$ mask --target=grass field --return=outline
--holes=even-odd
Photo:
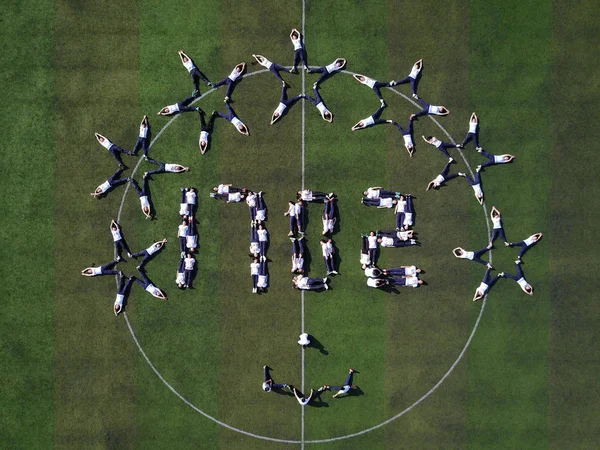
[[[349,1],[304,3],[266,1],[176,2],[43,1],[4,4],[0,64],[4,81],[2,90],[5,172],[0,181],[2,283],[6,286],[0,324],[0,410],[0,448],[173,448],[272,449],[304,447],[334,449],[432,448],[599,448],[598,329],[600,314],[597,298],[600,247],[592,232],[598,220],[598,163],[593,154],[600,136],[592,121],[600,96],[596,2],[485,2],[481,0],[440,2]],[[156,220],[144,221],[135,192],[120,187],[99,201],[88,194],[117,168],[93,137],[96,130],[127,149],[134,145],[141,116],[149,115],[154,136],[169,122],[155,112],[189,95],[193,86],[176,53],[183,48],[214,82],[228,75],[234,65],[259,53],[285,66],[292,63],[291,27],[303,27],[310,66],[324,65],[339,57],[348,58],[347,70],[383,80],[403,78],[418,58],[426,60],[418,94],[431,103],[447,105],[452,113],[438,121],[457,142],[465,136],[469,114],[475,110],[481,118],[480,140],[488,152],[517,154],[514,164],[486,169],[482,176],[488,210],[494,204],[501,210],[508,239],[514,242],[542,230],[545,238],[524,256],[524,270],[536,293],[528,298],[512,280],[499,280],[485,303],[469,301],[485,270],[451,256],[452,247],[481,248],[487,241],[486,218],[466,182],[458,178],[439,191],[425,192],[426,185],[442,168],[446,160],[420,139],[421,134],[445,135],[429,118],[415,122],[416,154],[409,160],[400,134],[392,127],[380,126],[352,133],[350,127],[379,107],[376,95],[346,74],[337,74],[322,84],[321,94],[335,117],[333,124],[324,123],[311,103],[297,103],[277,125],[268,125],[282,86],[270,73],[247,76],[235,89],[232,105],[250,129],[251,137],[240,136],[226,121],[217,121],[209,152],[199,155],[197,114],[183,114],[164,129],[149,153],[156,159],[191,166],[189,174],[155,176],[150,185]],[[331,280],[332,291],[301,294],[290,287],[286,205],[302,185],[338,195],[339,229],[335,235],[340,275]],[[420,247],[383,250],[380,267],[417,264],[429,285],[392,294],[367,288],[358,263],[361,232],[394,228],[393,213],[360,205],[361,191],[376,184],[414,194]],[[164,303],[133,287],[125,315],[115,318],[111,310],[116,285],[111,277],[88,279],[78,275],[82,268],[110,261],[113,253],[108,223],[119,215],[129,247],[137,250],[165,236],[171,242],[147,268],[150,278],[170,296]],[[252,295],[247,255],[249,227],[246,205],[228,205],[208,199],[209,189],[223,181],[264,191],[268,209],[270,287],[266,295]],[[179,254],[176,237],[180,186],[198,187],[199,272],[193,290],[177,291],[174,281]],[[301,408],[292,397],[261,392],[262,365],[272,366],[274,379],[308,389],[342,382],[349,367],[356,367],[359,395],[336,399],[324,393],[322,403]],[[308,265],[312,276],[324,276],[319,247],[321,205],[308,205]],[[388,106],[383,115],[404,124],[416,107],[408,100],[385,89]],[[279,441],[259,439],[227,428],[203,416],[177,397],[150,367],[131,336],[128,321],[151,364],[179,394],[204,413],[233,428]],[[492,257],[495,268],[513,273],[516,252],[497,244]],[[290,96],[312,88],[316,75],[287,75]],[[224,110],[222,89],[198,100],[204,111]],[[304,328],[325,347],[301,350],[295,340]],[[483,160],[470,146],[463,153],[473,168]],[[136,274],[134,260],[119,265],[127,275]],[[152,168],[142,160],[134,178]],[[477,328],[463,357],[457,361],[476,324]],[[455,150],[459,162],[452,171],[467,168]],[[430,390],[457,364],[434,392]],[[263,68],[249,64],[250,74]]]

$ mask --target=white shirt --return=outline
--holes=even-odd
[[[273,63],[269,60],[265,58],[261,61],[263,62],[259,62],[260,65],[268,69],[270,69]]]
[[[409,231],[400,231],[396,233],[397,237],[401,240],[405,241],[409,239]]]
[[[478,124],[478,122],[474,122],[470,121],[469,124],[469,133],[476,133],[477,128]]]
[[[258,263],[259,262],[255,263],[254,262],[250,264],[251,275],[258,275],[259,273],[259,268],[260,264]]]
[[[231,122],[239,131],[239,127],[241,126],[244,126],[243,122],[238,118],[237,117],[233,117],[231,120]]]
[[[185,284],[185,274],[182,272],[178,272],[176,276],[176,284]]]
[[[189,235],[187,236],[186,237],[186,247],[189,248],[196,248],[197,246],[197,240],[198,236],[196,235]]]
[[[123,305],[124,301],[124,295],[122,294],[117,294],[116,299],[114,303],[114,309],[117,310],[117,309],[120,311]]]
[[[413,213],[409,212],[406,212],[405,215],[403,223],[403,225],[407,225],[412,226],[413,224]]]
[[[109,139],[105,138],[104,139],[101,143],[101,145],[107,149],[111,149],[109,148],[113,145],[112,143]]]
[[[260,251],[259,243],[257,242],[251,242],[249,249],[249,252],[252,254],[259,253]]]
[[[296,283],[297,287],[301,289],[307,289],[308,287],[308,281],[307,277],[300,276],[297,280]]]
[[[524,240],[524,244],[525,242],[526,246],[530,246],[536,242],[537,242],[537,238],[536,240],[535,235],[531,235],[531,236]]]
[[[517,281],[517,282],[523,290],[524,289],[530,284],[524,279],[526,278],[523,277],[518,280]]]
[[[197,195],[195,191],[187,191],[185,195],[186,197],[186,201],[188,204],[192,204],[195,205],[196,203],[196,201]]]
[[[432,145],[433,145],[439,148],[442,144],[442,141],[436,138],[434,140],[433,138]]]
[[[118,228],[115,230],[111,228],[110,230],[113,237],[114,242],[116,242],[122,239],[122,236],[119,228]]]
[[[405,276],[413,277],[417,277],[416,266],[412,265],[414,266],[406,266],[405,269]]]
[[[295,210],[296,212],[295,204],[289,204],[287,213],[291,216],[295,216],[296,214]]]
[[[189,212],[188,208],[188,204],[186,203],[180,203],[180,206],[179,215],[183,216],[188,214]]]
[[[240,202],[242,198],[241,199],[241,194],[240,192],[237,192],[233,193],[229,193],[228,196],[228,201],[231,202]]]
[[[331,231],[333,231],[334,227],[334,223],[333,219],[322,219],[323,224],[323,228],[324,232]]]
[[[260,275],[258,276],[257,287],[263,288],[266,288],[268,285],[268,276],[266,275]]]
[[[410,78],[416,79],[422,68],[424,66],[416,64],[414,65],[413,65],[412,69],[409,75]]]
[[[268,239],[268,233],[266,229],[258,229],[257,232],[259,238],[259,242],[266,242]]]
[[[304,259],[301,257],[297,257],[299,258],[292,258],[292,270],[295,271],[303,268]]]
[[[150,255],[151,255],[159,251],[162,247],[162,245],[161,244],[157,242],[146,249],[146,252]]]
[[[485,294],[488,289],[489,286],[486,283],[482,282],[481,283],[477,290],[481,292],[483,294]]]
[[[439,185],[443,183],[445,179],[443,175],[439,174],[433,181],[434,184]]]
[[[369,249],[376,249],[377,247],[377,236],[368,236]]]
[[[312,201],[312,191],[310,190],[304,190],[302,191],[301,192],[301,199],[304,201]]]
[[[188,225],[184,225],[182,224],[178,226],[178,237],[184,237],[187,235],[188,227],[189,229]]]
[[[344,385],[341,390],[340,389],[336,395],[343,394],[347,393],[350,389],[352,387],[349,385]]]
[[[326,69],[328,73],[331,73],[340,70],[340,68],[338,68],[337,63],[336,65],[337,60],[332,63],[326,66]]]
[[[139,197],[142,209],[148,208],[149,210],[150,206],[149,201],[147,196],[141,196],[143,197]]]
[[[246,202],[249,207],[255,207],[256,205],[256,196],[257,195],[253,194],[246,197]]]
[[[310,340],[308,338],[308,334],[306,333],[302,333],[299,337],[298,344],[304,346],[308,345],[310,344]]]
[[[294,46],[294,50],[297,50],[302,49],[302,42],[301,38],[297,38],[299,39],[292,39],[292,42]]]
[[[92,276],[99,275],[101,275],[101,267],[93,267],[91,268],[92,274]]]
[[[377,189],[369,188],[368,190],[367,188],[367,193],[366,197],[372,199],[379,198],[380,190],[381,189]]]
[[[361,83],[366,85],[370,87],[371,88],[373,88],[376,81],[376,80],[367,77],[363,77],[365,78],[363,82],[362,80]]]
[[[406,286],[415,287],[415,288],[419,286],[418,281],[419,281],[418,277],[414,276],[407,276],[405,279],[405,284]]]
[[[371,268],[369,267],[364,270],[365,277],[366,276],[370,278],[377,278],[380,274],[380,270],[376,268]]]
[[[323,102],[319,102],[316,106],[316,107],[320,112],[322,116],[328,112],[330,111],[326,108],[326,107]]]
[[[396,213],[401,212],[405,212],[406,208],[407,201],[405,200],[398,200],[395,210]]]
[[[504,155],[494,155],[494,161],[496,164],[507,163],[508,161],[504,159]]]
[[[272,391],[271,390],[271,387],[269,383],[267,382],[263,382],[262,387],[263,391],[268,392]]]
[[[394,206],[393,203],[393,199],[391,198],[380,198],[379,201],[379,205],[380,207],[391,208]]]
[[[370,287],[375,288],[379,287],[377,284],[377,278],[368,278],[367,281],[367,285]]]
[[[147,136],[148,131],[148,127],[143,125],[140,125],[139,133],[139,137],[144,138],[148,137]]]
[[[280,102],[278,106],[274,112],[274,114],[279,114],[277,115],[281,116],[283,112],[286,108],[287,106],[283,103]]]
[[[473,185],[472,187],[476,196],[479,197],[483,197],[483,192],[481,188],[481,184],[475,184],[477,185]],[[501,227],[500,225],[499,229]]]
[[[439,106],[430,105],[428,111],[429,114],[434,114],[439,115],[441,107]]]
[[[190,72],[196,67],[191,59],[188,59],[187,63],[182,61],[182,62],[186,69]]]
[[[392,247],[394,243],[394,239],[390,237],[381,237],[382,240],[380,244],[383,247]]]
[[[184,260],[185,269],[188,270],[193,270],[196,260],[193,258],[186,257]]]
[[[258,220],[264,221],[266,217],[265,214],[265,210],[257,210],[256,217],[257,221]]]
[[[405,142],[405,146],[414,146],[413,139],[412,141],[412,136],[409,134],[403,134],[403,138]]]
[[[228,77],[230,80],[235,81],[240,75],[241,77],[242,71],[238,72],[236,68],[234,68]]]
[[[199,141],[204,142],[208,142],[209,134],[207,131],[201,131]]]
[[[464,259],[473,260],[474,256],[474,252],[470,251],[468,252],[463,251],[462,254],[457,258]]]
[[[298,203],[297,202],[294,206],[294,214],[299,217],[302,215],[302,205]]]
[[[229,193],[229,187],[228,185],[220,184],[217,188],[217,193],[220,194]]]
[[[109,181],[107,180],[98,187],[101,193],[105,193],[111,186]]]
[[[322,253],[323,257],[327,257],[331,256],[332,253],[329,248],[327,244],[321,244],[322,249]]]
[[[361,265],[368,265],[371,263],[370,259],[370,255],[367,253],[361,253],[360,260]]]
[[[168,172],[174,173],[179,172],[178,167],[180,165],[176,164],[165,164],[165,171]]]
[[[363,124],[363,128],[374,124],[374,120],[373,116],[369,116],[369,117],[362,120]]]
[[[493,229],[498,229],[502,228],[501,219],[501,217],[497,216],[499,217],[492,217],[491,219],[493,223]]]
[[[171,114],[179,111],[179,107],[178,104],[174,104],[166,107],[168,111],[169,114]]]
[[[150,284],[145,290],[154,296],[157,296],[160,292],[160,290],[156,287],[154,285]]]

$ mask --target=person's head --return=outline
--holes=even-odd
[[[110,228],[111,226],[111,229],[116,231],[118,228],[117,224],[114,222],[112,222]]]
[[[456,248],[454,252],[456,256],[462,256],[463,254],[463,250],[460,248]]]
[[[380,243],[382,242],[382,238],[380,237],[381,238],[377,238],[377,242]]]
[[[297,30],[293,30],[291,34],[291,38],[294,40],[296,40],[300,38],[299,32]]]
[[[294,205],[294,203],[291,199],[288,203],[288,205],[291,205],[289,206]]]
[[[418,282],[419,285],[421,285],[425,282],[424,281],[419,279]]]
[[[266,382],[265,381],[262,385],[262,388],[264,392],[269,392],[271,391],[271,387],[270,383]]]
[[[189,58],[186,56],[182,54],[182,60],[185,64],[186,63],[189,61]]]
[[[425,140],[430,141],[436,138],[433,136],[427,136],[426,135]]]
[[[398,202],[395,198],[392,202],[393,205],[396,205]]]
[[[191,192],[196,192],[196,189],[192,187],[193,188],[189,188],[188,191]]]
[[[303,205],[303,201],[300,197],[300,200],[299,198],[297,202],[299,205]]]
[[[414,146],[411,144],[406,144],[405,146],[407,150],[408,150],[410,154],[411,153],[414,151]]]
[[[357,78],[360,82],[364,82],[366,79],[367,78],[362,75],[358,75],[360,76],[357,76]]]
[[[364,125],[363,121],[359,121],[356,126],[357,128],[361,128],[365,126]]]
[[[167,107],[163,107],[159,112],[158,114],[161,115],[168,114],[169,112],[169,108]]]
[[[369,236],[375,236],[375,232],[374,231],[370,231],[369,234]]]
[[[325,120],[329,122],[332,122],[333,118],[333,116],[330,111],[325,111],[323,114],[324,121]]]
[[[510,161],[511,157],[510,155],[504,155],[503,158],[504,161]]]
[[[368,195],[368,191],[363,191],[363,196],[367,197],[366,196]]]
[[[100,143],[104,142],[105,138],[102,136],[98,134],[96,136],[99,142],[102,142]]]
[[[529,295],[533,295],[533,287],[531,285],[527,284],[524,289],[525,292]]]
[[[254,257],[253,262],[254,263],[258,263],[259,262],[257,257]]]
[[[321,239],[320,241],[320,245],[326,245],[327,241],[325,239]]]
[[[243,134],[247,135],[249,134],[248,130],[246,126],[242,124],[241,123],[238,127],[238,130]]]
[[[183,290],[185,287],[186,286],[182,283],[178,283],[177,285],[178,289],[179,289]]]
[[[336,68],[340,69],[344,66],[346,62],[347,61],[342,58],[338,58],[340,59],[337,59],[335,64]]]
[[[263,230],[264,228],[262,224],[263,223],[259,223],[258,228],[259,230]]]
[[[280,116],[281,115],[277,112],[274,112],[272,118],[273,122],[279,118]]]
[[[101,194],[102,190],[99,186],[98,189],[97,187],[94,193],[97,194]]]
[[[117,317],[120,313],[122,309],[121,305],[119,304],[115,304],[114,307],[114,312]]]

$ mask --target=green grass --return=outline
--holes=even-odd
[[[3,104],[13,113],[2,117],[9,166],[0,182],[2,220],[2,280],[8,288],[0,326],[3,391],[0,430],[3,448],[285,448],[298,446],[260,441],[228,430],[194,412],[163,385],[138,352],[123,318],[110,313],[116,290],[112,278],[84,279],[79,270],[112,259],[108,222],[118,213],[123,187],[98,202],[87,195],[117,167],[92,137],[98,130],[126,149],[134,144],[141,115],[148,113],[154,135],[169,121],[154,112],[189,95],[193,86],[176,53],[182,47],[213,81],[226,76],[235,64],[258,52],[282,64],[292,63],[289,29],[301,26],[301,3],[255,2],[164,3],[58,2],[6,6],[2,35],[9,44],[0,58],[4,76]],[[344,1],[333,4],[307,2],[306,39],[310,65],[325,64],[342,55],[349,60],[348,70],[387,80],[406,75],[415,59],[426,59],[419,91],[426,100],[447,105],[453,114],[439,120],[457,141],[463,139],[469,114],[476,110],[482,120],[481,140],[487,151],[517,154],[515,164],[487,169],[483,175],[487,204],[499,206],[510,241],[543,230],[545,238],[526,255],[524,269],[537,294],[529,299],[511,280],[501,280],[492,291],[469,351],[444,384],[420,405],[389,425],[360,437],[310,447],[319,448],[597,448],[596,330],[600,311],[595,298],[598,247],[592,236],[598,165],[593,153],[598,133],[590,122],[598,98],[597,61],[589,56],[597,44],[592,1],[573,5],[466,2],[404,4]],[[185,114],[175,120],[151,149],[153,158],[192,166],[189,174],[155,176],[150,185],[157,219],[144,221],[134,191],[126,196],[120,222],[132,250],[166,236],[171,242],[148,267],[149,277],[169,294],[169,302],[160,302],[134,286],[127,307],[128,317],[145,352],[167,381],[193,404],[227,424],[258,434],[292,440],[301,439],[301,410],[292,398],[261,392],[262,366],[269,363],[276,380],[301,385],[301,353],[295,341],[301,326],[301,294],[290,288],[286,203],[302,185],[301,103],[273,127],[268,121],[279,100],[280,85],[270,73],[247,78],[235,89],[233,105],[252,133],[241,137],[227,121],[217,121],[210,151],[199,155],[197,114]],[[326,81],[320,93],[335,116],[333,125],[323,122],[312,105],[306,102],[305,185],[338,194],[339,230],[334,237],[340,260],[330,293],[305,293],[305,328],[323,344],[328,355],[309,348],[305,354],[305,390],[342,381],[349,366],[359,370],[355,380],[364,394],[338,400],[325,393],[323,407],[305,407],[305,439],[324,439],[360,431],[399,413],[420,398],[441,378],[459,354],[483,305],[469,301],[484,269],[452,257],[452,247],[480,248],[487,240],[484,216],[467,183],[458,178],[437,192],[423,191],[445,160],[419,138],[421,134],[444,135],[427,117],[416,122],[417,153],[409,160],[396,129],[384,126],[352,133],[349,127],[379,107],[374,94],[347,75],[339,74]],[[358,263],[359,236],[366,230],[393,228],[393,213],[360,206],[360,191],[373,184],[415,193],[416,225],[422,247],[382,251],[381,267],[415,263],[425,269],[426,286],[390,294],[366,288]],[[270,289],[266,295],[251,295],[248,257],[248,214],[245,205],[227,205],[208,199],[209,189],[222,181],[264,190],[268,209]],[[198,187],[199,271],[193,290],[181,292],[174,287],[180,186]],[[324,275],[319,245],[321,204],[309,205],[310,275]],[[415,107],[387,90],[385,116],[404,124]],[[492,258],[498,270],[513,271],[514,253],[499,245]],[[224,110],[222,90],[198,101],[206,111]],[[286,75],[293,96],[302,90],[301,76]],[[472,166],[482,160],[471,147],[464,152]],[[126,274],[135,274],[135,260],[121,265]],[[134,178],[150,167],[143,161]],[[306,75],[308,91],[315,77]]]

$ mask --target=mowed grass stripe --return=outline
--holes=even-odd
[[[0,351],[2,387],[0,430],[2,445],[8,448],[51,448],[53,444],[54,420],[54,374],[53,370],[54,350],[52,293],[54,284],[53,258],[54,252],[52,199],[54,184],[53,126],[54,122],[53,97],[54,73],[52,69],[53,38],[52,27],[54,19],[52,2],[40,2],[35,5],[4,5],[2,36],[7,45],[0,56],[0,65],[3,69],[3,87],[0,98],[8,113],[0,117],[3,133],[3,152],[6,162],[5,171],[0,181],[1,239],[0,257],[3,263],[0,268],[0,277],[4,287],[3,306],[0,318]]]
[[[550,195],[549,133],[551,124],[548,115],[540,112],[550,109],[549,85],[551,18],[551,6],[543,1],[528,5],[508,4],[494,6],[473,0],[470,4],[470,90],[472,106],[481,118],[480,143],[488,151],[495,154],[512,153],[518,155],[515,163],[510,166],[488,168],[482,175],[487,204],[497,206],[502,212],[505,231],[510,242],[520,240],[535,232],[548,230],[550,223],[547,213]],[[549,232],[546,238],[525,256],[523,266],[527,279],[535,287],[535,297],[527,297],[511,279],[501,280],[491,291],[481,329],[469,353],[468,416],[468,446],[476,448],[487,447],[543,447],[547,445],[548,348],[550,307],[549,302],[548,255],[554,240]],[[515,273],[516,250],[506,250],[499,239],[494,252],[494,266],[500,271]],[[483,160],[471,149],[470,158],[479,162]],[[472,280],[475,287],[480,280],[480,276]]]
[[[600,308],[597,299],[599,246],[591,231],[599,221],[597,192],[599,188],[597,150],[599,132],[589,108],[598,104],[599,88],[597,81],[598,59],[590,58],[589,48],[598,48],[597,25],[593,14],[598,10],[596,2],[582,1],[567,8],[555,2],[552,12],[553,32],[551,45],[553,70],[551,87],[552,103],[552,155],[551,162],[552,174],[550,222],[552,245],[549,250],[551,283],[551,323],[549,357],[548,442],[552,448],[596,448],[600,439],[597,424],[598,399],[598,348],[597,333],[600,316]]]
[[[331,279],[332,290],[321,294],[306,293],[306,331],[318,339],[329,354],[324,355],[312,347],[306,350],[306,385],[316,389],[323,384],[335,385],[343,383],[350,366],[361,372],[353,378],[365,395],[333,400],[331,391],[324,393],[322,399],[328,407],[306,408],[306,438],[311,440],[346,435],[383,420],[383,398],[384,306],[378,293],[367,291],[358,263],[360,250],[360,234],[379,225],[383,211],[369,211],[360,204],[361,193],[370,183],[384,185],[385,168],[380,165],[368,167],[363,163],[366,153],[370,158],[385,157],[385,132],[381,129],[351,132],[353,124],[377,110],[378,101],[370,90],[354,81],[349,74],[336,74],[321,85],[320,94],[335,117],[332,124],[326,123],[312,104],[306,102],[306,187],[319,191],[334,192],[337,197],[338,222],[333,237],[337,250],[337,264],[340,275]],[[306,39],[310,65],[327,65],[339,56],[348,59],[348,70],[371,74],[374,69],[385,66],[384,48],[377,42],[378,30],[385,17],[384,5],[370,5],[365,15],[364,6],[349,2],[338,3],[334,6],[313,2],[307,8]],[[307,233],[311,257],[310,276],[321,277],[326,274],[319,241],[321,237],[323,204],[316,203],[308,206],[309,222]],[[307,75],[306,88],[310,95],[317,75]],[[382,444],[381,437],[370,436],[369,449]],[[341,446],[353,445],[347,441]]]
[[[300,326],[300,294],[290,288],[289,257],[290,242],[287,237],[287,219],[282,216],[288,202],[301,182],[300,109],[297,104],[280,123],[270,127],[270,118],[279,101],[281,84],[273,75],[267,73],[242,80],[234,91],[232,106],[250,129],[251,137],[242,136],[227,121],[219,120],[215,125],[215,150],[220,153],[220,175],[212,180],[214,185],[224,182],[264,191],[268,212],[267,227],[270,233],[269,264],[270,286],[267,295],[252,294],[248,255],[250,224],[248,210],[245,204],[215,203],[224,243],[220,255],[220,284],[227,287],[220,292],[221,307],[219,320],[221,356],[219,370],[219,398],[220,418],[230,424],[252,432],[285,439],[300,439],[300,409],[293,398],[263,393],[260,387],[262,380],[262,365],[267,364],[273,368],[272,375],[276,381],[300,385],[300,354],[295,339]],[[237,62],[246,61],[250,72],[263,67],[251,65],[252,53],[259,53],[281,64],[291,64],[293,48],[288,36],[291,28],[301,26],[300,3],[282,6],[274,2],[261,3],[260,7],[252,3],[224,2],[221,23],[221,61],[217,79],[227,76]],[[262,448],[279,446],[237,435],[229,431],[222,431],[219,444],[224,448]],[[290,97],[299,93],[300,77],[288,75]],[[226,111],[223,103],[224,87],[216,95],[219,110]]]
[[[391,126],[387,129],[386,183],[415,196],[416,219],[414,224],[423,247],[386,251],[381,263],[382,268],[413,264],[426,270],[422,277],[429,285],[417,289],[400,287],[398,296],[389,296],[386,302],[386,416],[390,417],[409,407],[435,385],[455,361],[466,342],[474,323],[469,317],[469,310],[472,306],[468,299],[470,288],[466,282],[468,272],[475,268],[453,257],[451,250],[458,245],[482,247],[485,222],[481,210],[469,211],[469,204],[474,201],[463,179],[454,180],[438,191],[424,192],[428,182],[438,174],[448,161],[441,153],[421,139],[421,135],[433,135],[445,141],[451,141],[444,132],[427,117],[414,122],[415,155],[409,159],[401,134]],[[453,2],[435,10],[428,4],[410,5],[410,20],[398,21],[396,16],[387,16],[387,64],[386,79],[404,79],[417,59],[424,58],[424,67],[418,94],[429,103],[446,105],[451,111],[451,115],[437,120],[456,139],[460,139],[468,109],[468,42],[466,38],[465,19],[469,13],[468,6],[460,2]],[[408,448],[462,447],[465,439],[465,400],[464,389],[467,364],[463,361],[436,392],[404,417],[384,429],[386,446],[393,446],[401,441]],[[420,109],[400,97],[387,94],[391,104],[385,115],[407,128],[409,114]],[[444,39],[435,33],[422,33],[433,24],[444,23]],[[450,172],[465,171],[465,165],[456,150],[450,150],[457,162]],[[479,239],[469,236],[465,224],[478,228]],[[411,92],[408,84],[395,88],[409,97]],[[394,227],[393,214],[387,214],[387,229]],[[391,9],[396,2],[387,2]]]
[[[110,218],[116,215],[122,188],[117,189],[106,198],[98,201],[91,198],[88,193],[115,171],[116,163],[95,141],[93,131],[103,132],[117,144],[127,147],[133,144],[123,123],[135,129],[135,97],[137,77],[137,34],[135,5],[100,2],[73,9],[70,4],[60,1],[55,3],[55,92],[56,98],[55,159],[55,243],[57,250],[54,261],[56,280],[54,289],[56,390],[55,395],[55,446],[59,448],[86,447],[131,447],[135,445],[135,351],[123,322],[115,319],[111,309],[115,294],[114,278],[106,277],[91,280],[80,276],[79,271],[84,267],[109,261],[113,258],[112,239],[108,229]],[[136,246],[134,229],[125,229],[124,234],[132,246]]]
[[[154,176],[150,182],[151,197],[157,218],[149,223],[140,212],[139,200],[132,190],[126,199],[123,220],[136,226],[140,249],[166,236],[169,240],[167,247],[147,267],[149,277],[169,294],[169,300],[165,303],[151,297],[141,290],[134,290],[129,315],[139,340],[153,363],[169,383],[195,405],[213,416],[219,416],[216,387],[218,374],[215,370],[219,360],[218,295],[220,286],[215,282],[219,268],[216,258],[221,244],[218,224],[211,213],[210,205],[202,195],[199,199],[197,221],[200,248],[196,256],[198,270],[193,289],[179,292],[174,283],[180,253],[176,236],[179,220],[180,187],[195,187],[201,192],[206,192],[219,165],[219,153],[212,150],[202,157],[198,148],[199,122],[197,113],[182,114],[169,126],[151,149],[150,156],[160,161],[181,163],[191,168],[190,172],[181,175],[171,174]],[[220,8],[215,4],[201,8],[189,2],[167,7],[162,3],[147,3],[140,7],[138,107],[135,118],[137,124],[144,113],[149,116],[154,137],[168,123],[169,118],[158,117],[156,113],[162,106],[180,101],[190,95],[193,88],[189,74],[180,61],[177,51],[183,48],[206,75],[214,79],[219,61]],[[218,444],[219,427],[192,410],[166,388],[140,356],[137,365],[137,426],[140,447],[148,447],[156,445],[169,446],[175,439],[180,447],[193,446],[198,442]],[[144,161],[135,177],[141,183],[143,172],[154,167]],[[183,14],[187,23],[194,24],[192,29],[181,26]],[[208,91],[208,87],[201,85],[201,93]]]

